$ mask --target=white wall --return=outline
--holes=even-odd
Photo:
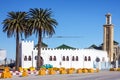
[[[21,54],[21,67],[30,67],[32,63],[32,61],[27,61],[29,60],[25,61],[24,60],[24,56],[28,56],[26,57],[31,56],[32,56],[32,52],[34,47],[34,45],[33,41],[21,41],[20,45],[21,43],[21,52],[20,50]]]
[[[73,49],[75,50],[69,49],[59,49],[49,48],[51,49],[46,48],[42,48],[41,51],[41,56],[43,57],[44,63],[45,64],[50,64],[54,66],[55,67],[62,67],[71,68],[69,67],[78,68],[93,68],[93,62],[95,62],[97,57],[101,58],[100,59],[99,65],[100,65],[101,65],[100,63],[102,62],[102,58],[104,57],[106,62],[107,60],[108,62],[107,53],[108,52],[99,50],[91,49]],[[22,41],[22,50],[21,48],[22,52],[21,50],[22,60],[22,67],[23,67],[27,68],[32,66],[33,64],[33,67],[36,67],[36,63],[35,56],[37,55],[37,51],[36,49],[32,49],[34,48],[34,44],[32,40],[32,42],[26,42]],[[32,60],[30,61],[24,61],[24,57],[25,55],[28,56],[32,56]],[[51,55],[52,57],[56,56],[56,61],[50,61],[49,59]],[[89,55],[91,57],[91,61],[84,61],[84,59],[85,55],[88,59]],[[67,60],[63,61],[62,58],[64,55],[66,59],[67,56],[69,56],[69,61],[65,61]],[[72,61],[72,56],[76,57],[77,55],[78,57],[78,61]],[[102,68],[99,66],[100,69]],[[32,54],[33,52],[33,56]]]

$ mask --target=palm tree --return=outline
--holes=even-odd
[[[58,24],[54,18],[52,18],[52,13],[51,9],[47,9],[37,8],[33,8],[35,9],[30,9],[29,11],[29,15],[30,29],[32,29],[32,33],[35,33],[38,37],[38,48],[37,63],[37,68],[39,68],[42,64],[44,62],[40,62],[42,61],[41,54],[41,47],[42,37],[44,37],[46,35],[50,37],[52,37],[52,36],[55,32],[54,28],[55,28],[57,24]]]
[[[26,26],[27,14],[26,12],[16,12],[10,11],[12,12],[8,12],[7,18],[3,21],[3,32],[6,32],[7,33],[7,37],[9,38],[13,36],[16,37],[16,70],[18,70],[19,66],[19,61],[20,63],[19,59],[20,61],[19,47],[19,41],[21,36],[22,38],[22,35],[25,31],[26,27],[25,29]]]

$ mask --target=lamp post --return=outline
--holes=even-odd
[[[34,60],[33,55],[33,50],[32,53],[32,68],[33,66],[33,58]]]
[[[117,69],[118,67],[118,51],[117,49],[117,53],[115,57],[116,58],[115,63]]]

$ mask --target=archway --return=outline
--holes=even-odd
[[[44,62],[43,58],[44,57],[40,56],[40,66],[42,66]]]

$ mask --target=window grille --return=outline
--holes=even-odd
[[[31,61],[31,56],[30,57],[29,55],[28,60]]]
[[[91,57],[89,55],[88,57],[88,61],[91,61]]]
[[[27,56],[24,56],[24,61],[27,61]]]
[[[50,56],[49,61],[52,61],[52,56]]]
[[[76,56],[76,61],[78,61],[78,56]]]
[[[75,59],[73,55],[72,57],[72,61],[76,60]]]
[[[56,56],[54,56],[53,60],[56,61]]]
[[[84,60],[85,61],[87,61],[87,57],[85,55]]]
[[[63,56],[62,60],[65,61],[65,56]]]
[[[67,56],[66,60],[69,61],[69,56]]]

